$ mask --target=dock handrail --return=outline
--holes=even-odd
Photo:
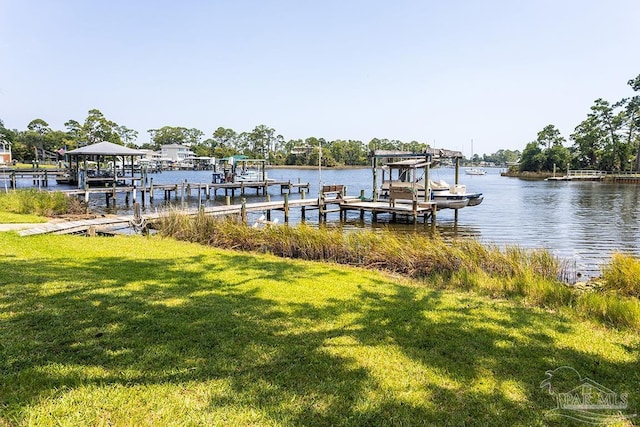
[[[569,177],[603,177],[607,175],[607,171],[595,170],[568,170],[567,175]]]

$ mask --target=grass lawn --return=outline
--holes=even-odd
[[[91,238],[71,236],[19,237],[14,233],[0,233],[0,426],[27,425],[467,425],[515,426],[572,425],[570,419],[547,416],[557,403],[541,385],[546,372],[565,365],[618,393],[628,393],[629,414],[640,410],[640,339],[635,333],[610,329],[577,319],[567,312],[555,313],[464,292],[441,291],[376,272],[216,249],[154,237]]]
[[[0,224],[5,224],[28,223],[38,223],[47,222],[48,219],[45,217],[35,215],[27,214],[21,214],[3,211],[0,210]]]

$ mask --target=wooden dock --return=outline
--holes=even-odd
[[[289,221],[290,209],[301,209],[301,216],[304,220],[307,210],[318,210],[319,221],[326,220],[328,213],[339,212],[341,217],[346,217],[347,211],[354,210],[359,211],[362,219],[366,211],[371,213],[374,223],[379,214],[390,214],[395,222],[397,216],[407,217],[417,222],[418,218],[423,217],[425,222],[430,218],[434,223],[436,210],[434,202],[417,202],[406,201],[397,203],[364,201],[359,197],[349,197],[335,191],[328,191],[317,198],[303,198],[292,200],[285,194],[283,200],[248,203],[230,204],[211,207],[204,207],[180,210],[184,215],[197,215],[201,213],[212,216],[220,216],[233,215],[238,216],[247,223],[247,212],[266,212],[267,221],[271,220],[272,211],[283,211],[285,223]],[[51,233],[56,234],[65,234],[90,232],[95,233],[109,228],[127,226],[134,228],[143,228],[146,223],[153,223],[169,212],[165,211],[145,214],[108,217],[53,223],[46,223],[18,232],[22,236],[28,236]],[[343,186],[331,186],[339,187],[341,191]]]
[[[595,181],[611,183],[640,184],[640,173],[632,171],[624,172],[611,172],[591,170],[569,170],[567,174],[563,176],[554,176],[546,178],[547,181]]]
[[[7,181],[10,188],[13,189],[17,188],[17,180],[31,180],[34,187],[48,187],[51,179],[55,180],[57,176],[63,174],[63,170],[53,169],[18,169],[0,168],[0,179]]]
[[[601,181],[605,179],[607,172],[603,171],[591,170],[568,170],[566,175],[562,176],[554,176],[546,178],[545,180],[550,181]]]
[[[118,194],[124,194],[126,205],[131,201],[140,202],[145,209],[147,201],[152,204],[157,192],[163,192],[163,200],[184,200],[191,197],[196,193],[198,198],[209,200],[218,196],[218,191],[223,190],[225,197],[235,197],[237,190],[242,197],[255,190],[255,194],[266,196],[269,187],[278,187],[281,195],[292,194],[295,190],[304,197],[309,188],[309,183],[295,183],[288,181],[247,182],[235,183],[197,183],[184,181],[176,184],[153,184],[153,177],[148,185],[115,185],[90,187],[86,185],[82,188],[63,190],[56,190],[69,195],[80,196],[88,203],[90,195],[104,194],[106,206],[115,206]]]

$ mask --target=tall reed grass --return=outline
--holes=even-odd
[[[42,216],[56,216],[54,215],[85,213],[85,208],[77,199],[66,196],[64,193],[58,192],[43,191],[35,189],[20,189],[4,193],[0,193],[0,210],[18,214],[32,214]]]
[[[516,245],[501,249],[496,246],[482,244],[475,240],[463,239],[446,242],[436,235],[408,234],[395,233],[389,230],[348,232],[333,228],[322,227],[316,228],[305,225],[253,228],[234,218],[215,218],[202,214],[191,217],[172,211],[160,219],[156,225],[161,235],[222,248],[269,253],[284,257],[331,262],[387,271],[422,280],[428,279],[430,283],[443,288],[459,288],[478,291],[500,297],[520,298],[527,304],[551,308],[568,307],[587,317],[617,326],[628,326],[640,330],[640,304],[628,298],[637,296],[640,262],[620,256],[615,257],[610,269],[605,269],[605,278],[610,276],[608,288],[617,290],[621,294],[613,296],[607,289],[591,291],[589,295],[575,289],[560,279],[566,276],[566,265],[546,250],[526,250]]]
[[[630,255],[617,253],[612,256],[610,263],[603,268],[603,287],[607,290],[614,291],[621,295],[630,296],[640,298],[640,260],[633,257]]]

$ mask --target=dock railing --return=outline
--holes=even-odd
[[[571,178],[603,178],[607,175],[607,171],[593,170],[568,170],[567,176]]]

